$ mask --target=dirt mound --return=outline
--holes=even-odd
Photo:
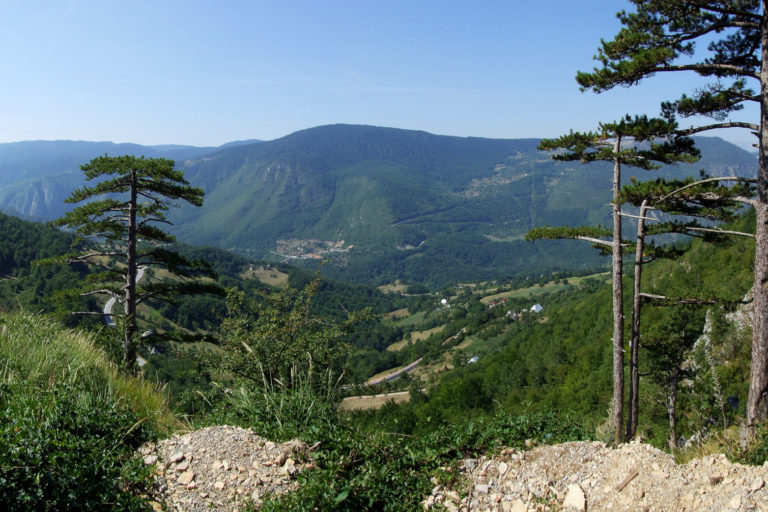
[[[146,464],[156,464],[158,490],[170,510],[189,512],[218,511],[238,511],[247,500],[259,504],[266,493],[281,494],[297,488],[294,475],[307,466],[297,460],[307,450],[307,446],[298,440],[277,444],[260,437],[250,430],[229,426],[212,426],[164,440],[154,445],[147,445],[140,450]]]
[[[688,511],[701,510],[724,511],[768,511],[768,463],[762,467],[746,466],[729,462],[724,455],[706,457],[678,466],[670,455],[648,445],[635,442],[613,449],[600,442],[574,442],[542,447],[523,452],[508,449],[495,456],[464,460],[462,468],[466,483],[449,490],[438,485],[423,503],[426,510],[442,504],[447,510],[468,511],[485,510],[511,512],[554,510],[624,511]]]

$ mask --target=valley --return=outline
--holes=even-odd
[[[195,224],[184,210],[173,213],[178,242],[138,242],[137,251],[160,252],[170,266],[145,265],[137,277],[137,292],[153,294],[154,287],[187,283],[170,272],[207,260],[212,274],[199,278],[209,293],[182,294],[169,301],[150,298],[136,309],[137,333],[153,333],[138,346],[141,379],[162,388],[163,409],[198,426],[246,424],[279,441],[299,435],[325,445],[318,454],[325,471],[339,472],[337,448],[347,457],[371,449],[400,454],[390,443],[407,443],[417,465],[452,464],[457,454],[498,445],[497,437],[522,447],[529,439],[611,440],[605,405],[610,403],[611,361],[610,277],[604,259],[588,245],[570,240],[526,242],[524,227],[540,221],[603,219],[604,198],[591,183],[608,168],[589,175],[577,166],[544,162],[520,141],[470,141],[482,150],[524,145],[507,164],[488,164],[489,175],[467,181],[468,176],[484,172],[467,162],[437,186],[426,178],[436,172],[426,160],[407,172],[396,159],[336,168],[336,159],[321,161],[323,172],[304,172],[306,166],[341,138],[334,132],[357,133],[358,127],[319,128],[322,143],[309,157],[240,175],[235,181],[262,210],[239,210],[240,217],[258,222],[236,222],[225,208],[219,218],[201,215]],[[712,450],[730,449],[738,460],[754,460],[756,451],[738,451],[732,434],[725,441],[707,434],[714,424],[727,429],[742,415],[748,372],[746,311],[732,312],[750,288],[748,267],[754,252],[749,237],[721,243],[675,240],[681,255],[654,261],[644,272],[647,294],[714,297],[728,306],[645,308],[646,339],[641,352],[641,412],[638,429],[658,448],[666,445],[670,436],[667,376],[685,367],[685,379],[677,384],[676,430],[680,453],[693,453],[695,439],[706,439]],[[34,310],[63,326],[92,334],[95,347],[117,366],[123,351],[112,329],[102,329],[103,299],[78,292],[106,276],[99,271],[111,265],[122,275],[127,267],[118,261],[125,245],[90,265],[55,263],[73,251],[111,251],[109,244],[84,241],[67,232],[0,213],[4,242],[0,247],[4,276],[0,280],[0,326],[30,323],[18,310]],[[229,186],[223,168],[254,161],[254,147],[271,160],[283,155],[267,142],[225,148],[201,159],[187,158],[182,167],[210,183],[213,200]],[[234,250],[187,243],[210,230],[231,234],[243,228],[242,239],[260,242]],[[755,217],[740,211],[727,227],[737,231],[753,231]],[[666,343],[691,330],[684,351],[670,357]],[[368,128],[361,134],[407,140],[412,133]],[[625,304],[631,303],[631,273],[627,265]],[[705,147],[731,149],[719,140],[704,140]],[[379,460],[385,466],[403,463],[399,455]],[[289,136],[284,151],[290,157],[298,141]],[[273,180],[278,188],[248,189],[254,177],[261,188]],[[295,135],[307,148],[316,133]],[[451,146],[455,141],[428,137],[431,144]],[[209,166],[218,159],[232,159],[215,172]],[[528,173],[512,169],[514,164],[534,166]],[[225,218],[232,225],[226,231],[217,224]],[[500,161],[493,150],[487,162]],[[231,197],[227,209],[241,203]],[[754,156],[746,155],[743,170]]]

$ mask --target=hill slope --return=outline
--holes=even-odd
[[[506,140],[439,136],[423,132],[366,126],[332,125],[301,131],[274,141],[236,147],[202,159],[187,161],[182,167],[190,180],[206,189],[206,203],[202,209],[186,208],[173,215],[178,236],[195,243],[210,244],[261,257],[283,258],[327,258],[332,264],[324,272],[352,280],[386,281],[394,278],[435,283],[526,273],[556,267],[581,268],[601,263],[587,247],[551,243],[529,244],[521,240],[526,229],[545,224],[593,224],[609,222],[610,165],[555,162],[545,153],[538,151],[536,139]],[[660,175],[689,175],[704,167],[717,176],[754,174],[755,156],[717,138],[699,138],[704,157],[697,165],[662,169]],[[651,178],[659,174],[642,172]]]
[[[521,239],[526,230],[539,225],[608,223],[611,166],[551,161],[548,154],[538,151],[536,139],[507,140],[440,136],[424,132],[367,126],[333,125],[304,130],[273,141],[230,144],[217,148],[117,145],[108,143],[36,142],[0,145],[5,180],[0,180],[0,209],[46,219],[57,217],[67,208],[62,199],[83,182],[75,168],[96,154],[125,152],[174,158],[193,185],[200,186],[207,192],[203,209],[181,207],[171,212],[175,234],[188,243],[213,245],[273,261],[294,260],[310,264],[324,258],[331,262],[323,271],[333,277],[359,281],[382,282],[401,279],[432,284],[543,272],[554,268],[581,269],[603,263],[588,246],[543,241],[532,245]],[[704,157],[698,164],[641,175],[695,174],[701,167],[716,175],[753,175],[755,156],[717,138],[698,138]],[[640,172],[626,171],[626,177]]]

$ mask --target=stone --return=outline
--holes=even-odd
[[[143,460],[143,461],[145,465],[152,465],[156,463],[158,459],[158,456],[154,454],[150,455],[147,455]]]
[[[522,501],[518,499],[517,499],[510,503],[509,512],[527,512],[528,508],[526,504]],[[505,504],[506,504],[511,502],[505,502]]]
[[[177,482],[183,485],[187,485],[191,483],[195,476],[195,474],[193,471],[189,470],[190,471],[186,471],[180,475]]]
[[[570,484],[568,488],[563,504],[563,508],[566,509],[570,508],[579,511],[586,511],[586,497],[582,488],[577,484]]]
[[[222,481],[216,481],[214,484],[214,489],[219,490],[223,490],[225,486],[225,483]]]
[[[183,472],[188,470],[189,468],[189,461],[185,460],[181,462],[175,467],[176,472]]]
[[[729,502],[729,507],[734,510],[738,510],[740,508],[742,500],[740,495],[734,495]]]
[[[763,478],[758,477],[751,481],[749,488],[750,492],[754,492],[760,490],[765,484],[765,480],[764,482]]]
[[[168,460],[169,462],[174,463],[181,461],[184,457],[184,453],[180,451],[176,451],[178,452],[173,453]]]

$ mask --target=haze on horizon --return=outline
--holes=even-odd
[[[600,94],[580,93],[574,78],[577,70],[590,70],[600,38],[611,38],[619,28],[615,13],[632,5],[623,0],[528,2],[488,1],[479,6],[456,1],[374,2],[331,0],[326,2],[236,1],[225,3],[74,0],[6,3],[0,9],[0,58],[5,68],[5,78],[0,84],[0,142],[60,139],[213,146],[240,139],[270,140],[316,125],[347,123],[425,130],[436,134],[501,138],[554,137],[571,130],[588,130],[626,114],[658,114],[660,101],[697,87],[697,76],[658,76],[637,87]],[[754,138],[744,131],[732,130],[715,134],[747,148]],[[738,118],[755,117],[749,111]]]

